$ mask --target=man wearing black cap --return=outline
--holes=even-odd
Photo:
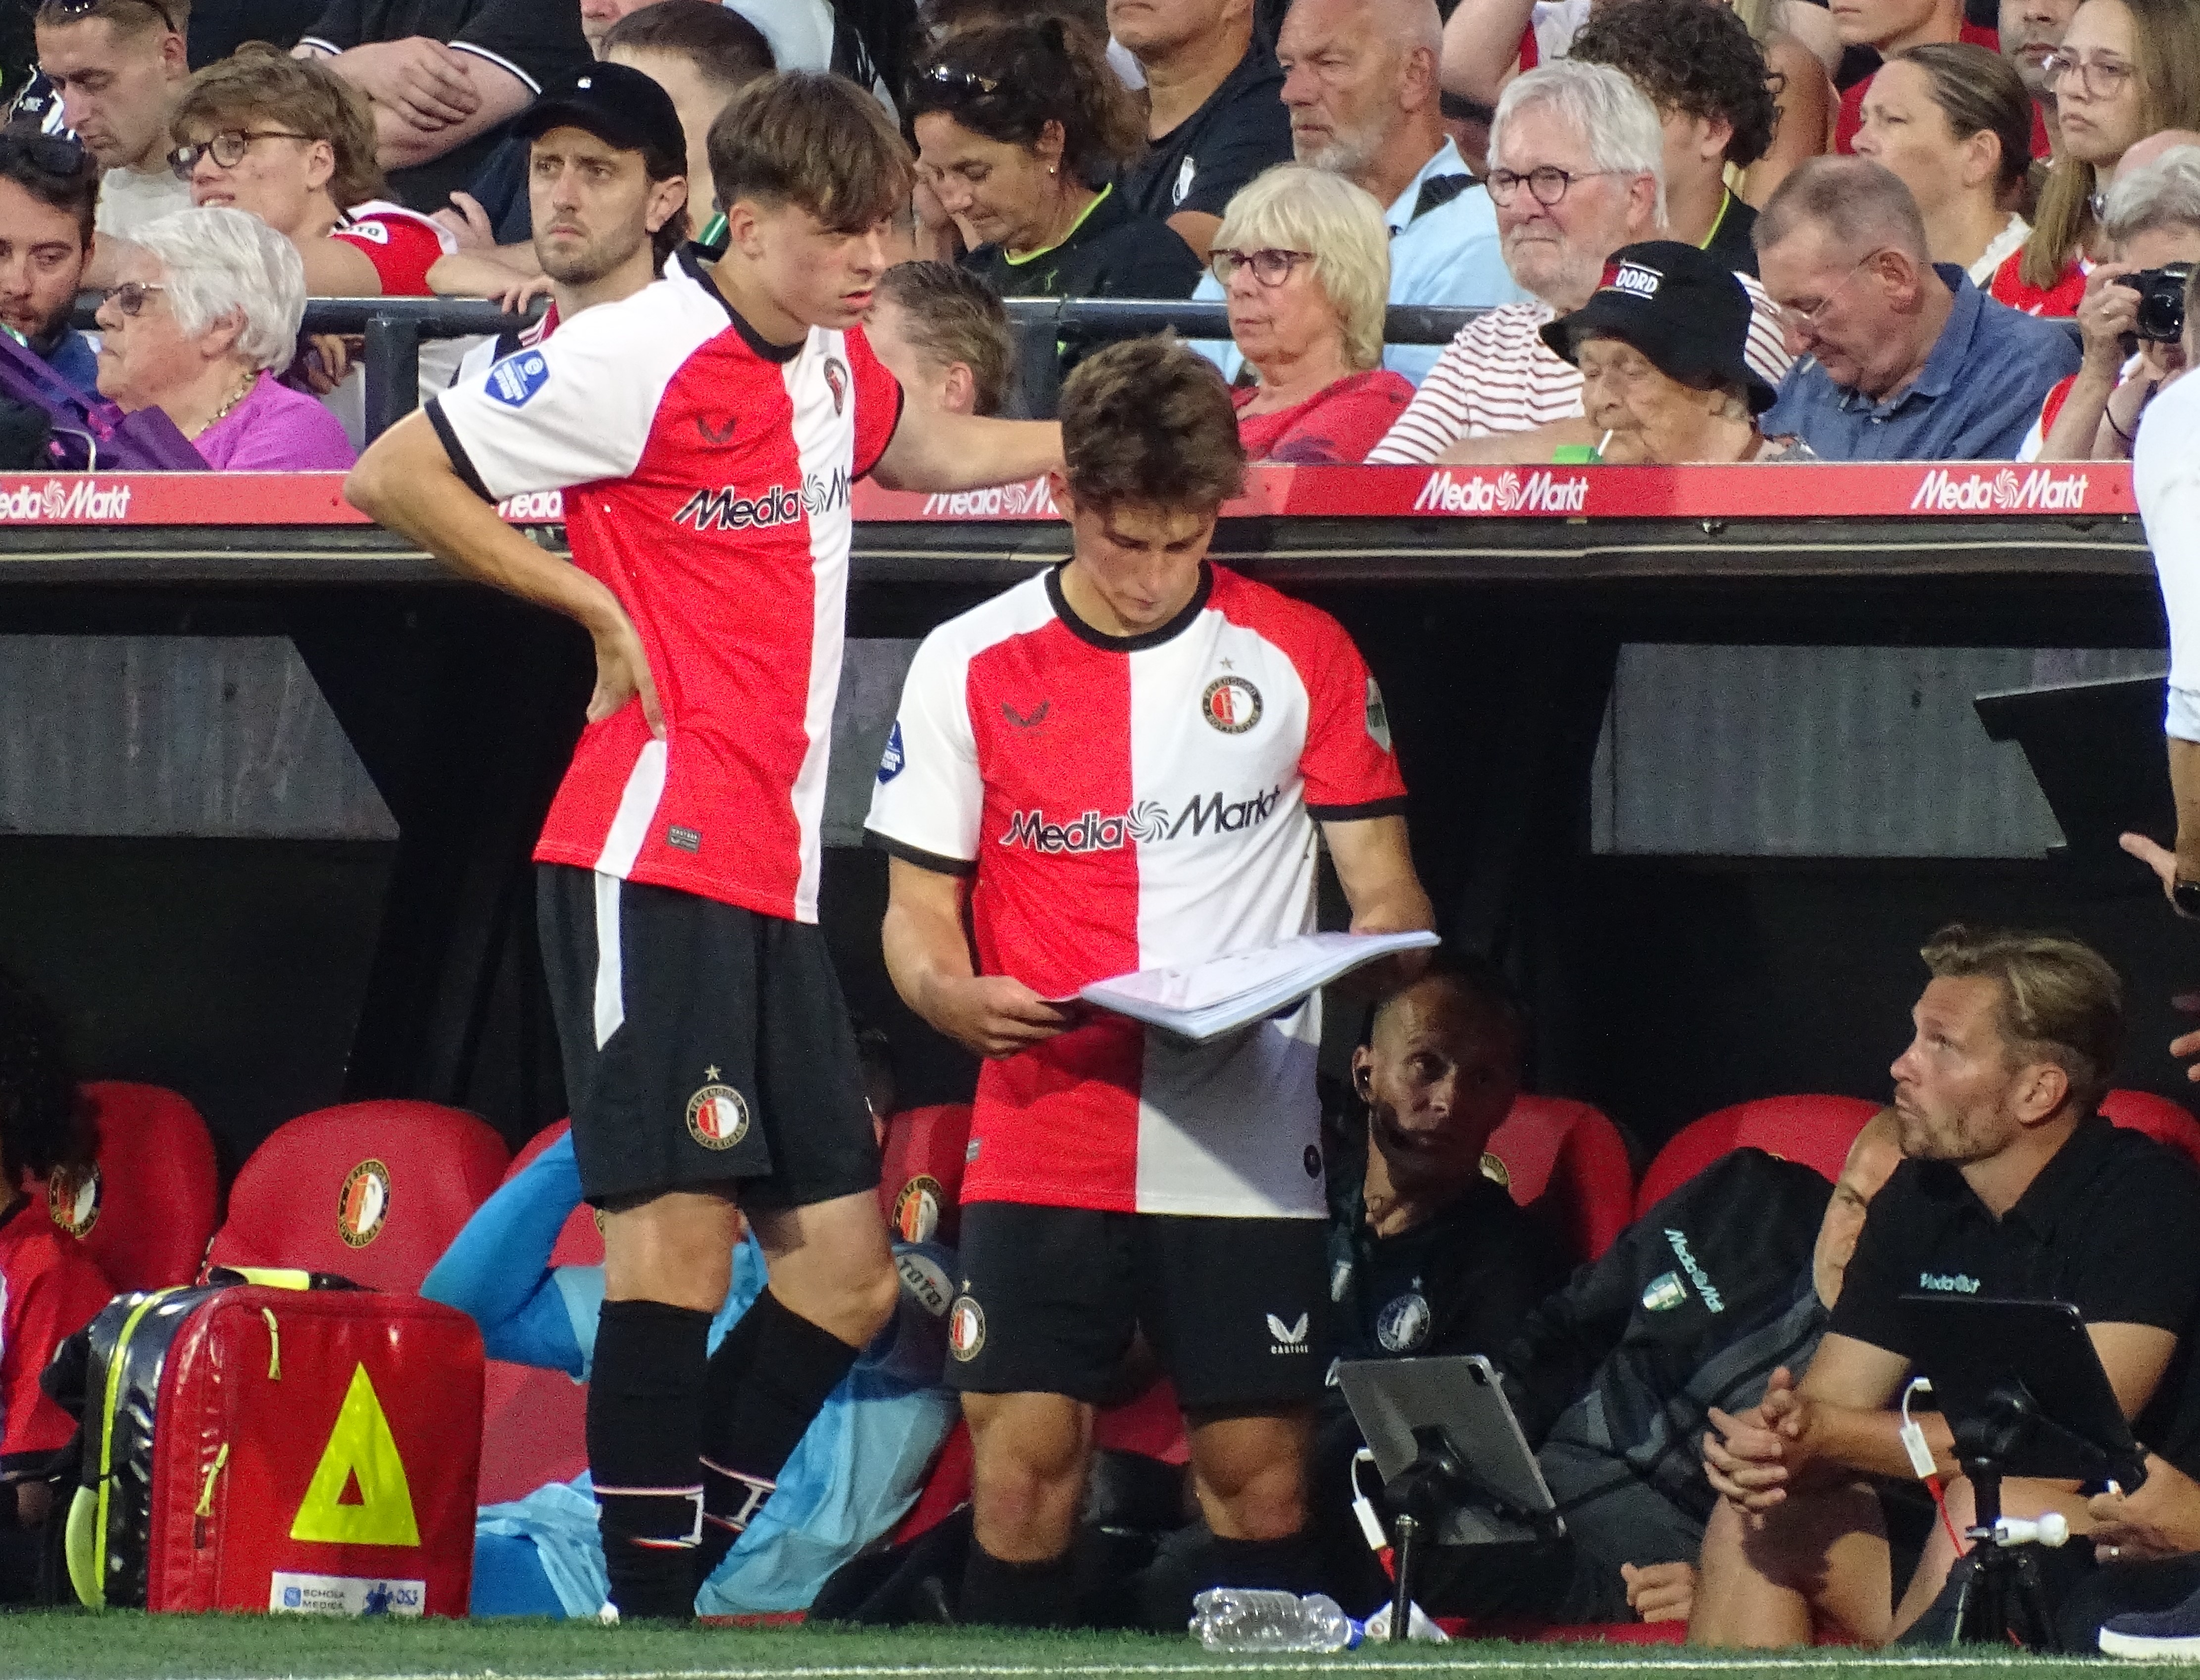
[[[1608,260],[1598,287],[1583,307],[1542,327],[1540,335],[1550,349],[1582,369],[1583,419],[1542,430],[1554,446],[1574,441],[1584,424],[1600,461],[1657,464],[1813,459],[1805,447],[1790,439],[1771,443],[1758,431],[1755,417],[1771,406],[1776,393],[1745,356],[1752,307],[1740,281],[1723,260],[1691,243],[1653,240],[1622,247]]]
[[[459,367],[457,383],[485,372],[491,363],[551,334],[559,323],[594,305],[627,297],[649,284],[686,235],[687,141],[670,97],[653,79],[628,66],[595,63],[540,99],[515,121],[515,135],[529,143],[529,181],[535,255],[549,284],[551,307],[535,325],[477,348]],[[533,289],[486,257],[464,253],[440,260],[430,278],[440,292],[478,290],[484,296],[532,295]]]

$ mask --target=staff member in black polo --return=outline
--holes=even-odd
[[[1692,1637],[1729,1647],[1801,1644],[1826,1625],[1872,1645],[1901,1631],[1932,1601],[1952,1560],[1951,1548],[1930,1548],[1898,1611],[1874,1478],[1914,1478],[1892,1406],[1917,1359],[1899,1297],[1921,1291],[2070,1301],[2080,1308],[2112,1384],[2140,1437],[2179,1456],[2174,1405],[2183,1383],[2163,1382],[2200,1296],[2200,1180],[2172,1152],[2098,1115],[2123,1033],[2121,981],[2099,954],[2067,936],[1974,930],[1957,924],[1940,930],[1922,951],[1933,978],[1913,1011],[1916,1036],[1893,1068],[1905,1162],[1872,1204],[1828,1332],[1799,1385],[1776,1376],[1764,1403],[1742,1418],[1716,1412],[1704,1446],[1707,1473],[1723,1497],[1706,1533]],[[2010,1515],[2030,1514],[2046,1486],[2011,1482],[2004,1491]],[[1956,1469],[1945,1427],[1934,1447],[1944,1478]]]

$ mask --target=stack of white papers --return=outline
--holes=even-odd
[[[1434,932],[1417,931],[1387,934],[1317,934],[1286,940],[1271,946],[1175,968],[1142,970],[1086,985],[1077,995],[1080,1000],[1158,1027],[1190,1042],[1202,1043],[1287,1010],[1322,986],[1358,968],[1399,951],[1436,946],[1441,941]]]

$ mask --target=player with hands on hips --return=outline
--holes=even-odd
[[[538,911],[583,1195],[604,1213],[605,1288],[588,1397],[588,1446],[613,1607],[623,1617],[691,1618],[696,1591],[763,1505],[810,1421],[893,1309],[899,1291],[875,1195],[881,1164],[848,1017],[817,922],[824,794],[841,658],[855,482],[945,491],[1034,477],[1061,464],[1057,428],[928,413],[904,425],[901,390],[861,330],[913,173],[908,149],[875,99],[833,76],[787,74],[746,86],[716,119],[707,151],[729,243],[714,263],[685,249],[641,292],[591,308],[394,426],[369,449],[346,486],[353,502],[462,574],[576,619],[594,641],[598,675],[584,729],[537,846]],[[711,1351],[741,1214],[764,1249],[769,1284]],[[498,499],[559,489],[572,563],[540,548],[498,518]]]

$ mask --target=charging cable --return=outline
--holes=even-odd
[[[1922,1376],[1913,1378],[1903,1392],[1900,1403],[1901,1426],[1899,1437],[1915,1472],[1928,1489],[1945,1529],[1959,1557],[1968,1554],[1968,1548],[1950,1518],[1937,1466],[1921,1425],[1912,1420],[1910,1411],[1913,1396],[1920,1393],[1929,1395],[1934,1391],[1928,1379]]]

